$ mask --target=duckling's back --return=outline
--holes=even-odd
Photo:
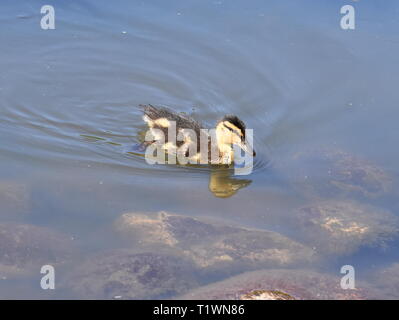
[[[154,128],[162,130],[165,136],[166,141],[168,141],[168,129],[170,126],[172,121],[175,123],[177,132],[176,131],[176,135],[180,131],[184,129],[190,129],[195,131],[197,137],[200,137],[201,124],[197,121],[184,113],[176,113],[169,109],[165,107],[155,107],[151,105],[139,105],[143,110],[144,114],[143,118],[150,128]]]
[[[201,130],[201,124],[197,121],[191,117],[184,113],[177,113],[165,107],[155,107],[151,105],[140,105],[144,113],[150,120],[155,121],[162,119],[166,119],[170,121],[176,121],[176,128],[189,128],[195,130]]]

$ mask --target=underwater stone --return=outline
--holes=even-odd
[[[377,287],[381,292],[379,299],[392,299],[396,300],[399,299],[399,263],[397,262],[387,267],[382,268],[370,274],[368,278],[372,280],[369,281]]]
[[[192,266],[183,259],[169,255],[147,252],[139,253],[129,250],[119,249],[104,252],[91,256],[73,271],[67,279],[66,286],[81,298],[88,299],[98,298],[103,299],[143,299],[159,299],[183,293],[188,289],[198,286],[196,279],[192,270]]]
[[[295,264],[304,264],[315,261],[313,250],[278,233],[271,231],[243,228],[201,219],[201,220],[189,217],[161,212],[157,214],[142,214],[128,213],[121,216],[116,222],[116,229],[127,238],[138,243],[145,248],[150,247],[159,249],[172,249],[179,254],[190,259],[200,268],[207,271],[226,273],[263,267],[289,266]]]
[[[41,266],[48,264],[55,266],[61,264],[70,258],[73,251],[72,240],[67,236],[56,232],[47,228],[24,224],[17,224],[5,223],[0,225],[0,276],[7,277],[18,275],[28,274],[31,272],[39,272]]]
[[[280,167],[300,192],[311,197],[324,197],[354,195],[369,198],[375,198],[389,193],[392,189],[393,180],[385,171],[369,161],[360,157],[339,149],[319,148],[308,150],[295,153],[286,167]]]
[[[367,284],[357,281],[356,290],[345,290],[341,288],[340,283],[341,278],[318,272],[309,270],[267,269],[269,270],[263,270],[248,272],[205,286],[195,289],[181,296],[177,297],[177,299],[189,300],[193,299],[204,300],[237,300],[249,297],[257,298],[253,293],[264,293],[264,298],[273,298],[272,292],[279,292],[273,297],[277,298],[286,298],[302,300],[321,300],[325,299],[344,300],[352,300],[367,299],[374,296],[372,289]]]
[[[240,296],[238,300],[294,300],[296,299],[286,293],[276,290],[255,290]]]
[[[399,229],[398,219],[389,212],[381,209],[351,201],[324,201],[302,207],[296,210],[295,215],[309,245],[315,247],[317,251],[326,254],[349,254],[354,252],[362,246],[384,246],[386,242],[397,236]]]
[[[30,207],[30,192],[28,187],[26,184],[13,181],[0,181],[0,204],[1,202],[0,215],[2,217],[7,216],[11,216],[25,214],[29,213]]]

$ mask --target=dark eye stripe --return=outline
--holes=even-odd
[[[235,130],[223,124],[223,126],[233,132],[237,133],[237,130]],[[245,138],[245,131],[243,131],[243,135],[242,136],[240,134],[240,132],[238,132],[239,137],[240,135],[241,137],[241,141],[242,139],[244,142]]]
[[[233,132],[236,131],[234,130],[230,127],[227,126],[223,124],[224,127]]]

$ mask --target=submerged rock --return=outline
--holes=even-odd
[[[369,277],[372,283],[381,291],[381,299],[392,299],[396,300],[399,299],[399,263],[394,263],[388,267],[383,268],[372,274],[371,273]]]
[[[302,151],[293,155],[292,162],[286,168],[282,168],[299,191],[310,197],[329,197],[339,195],[359,195],[364,197],[373,198],[386,194],[391,191],[392,185],[392,178],[385,171],[369,161],[338,149],[318,148],[313,150]]]
[[[239,297],[239,300],[295,300],[295,298],[294,298],[288,294],[281,291],[275,290],[254,290]]]
[[[319,252],[327,254],[349,254],[354,252],[362,246],[384,246],[386,242],[397,236],[399,229],[398,219],[389,212],[370,206],[362,205],[352,201],[324,201],[300,208],[295,212],[295,216],[298,220],[307,241]]]
[[[41,266],[48,264],[55,266],[65,262],[71,255],[73,251],[72,242],[71,238],[47,228],[24,224],[14,224],[9,223],[5,224],[0,224],[0,276],[5,277],[16,275],[27,274],[31,272],[35,272],[39,273]]]
[[[202,270],[227,273],[245,269],[249,270],[264,267],[286,266],[301,263],[315,262],[313,251],[305,246],[275,232],[264,230],[250,229],[212,222],[204,219],[200,220],[194,218],[161,212],[157,214],[144,214],[128,213],[121,216],[116,222],[116,229],[125,236],[144,247],[152,246],[158,250],[163,249],[172,249],[179,254],[190,259]]]
[[[30,207],[30,194],[28,186],[26,184],[12,181],[0,181],[0,201],[1,205],[0,212],[0,217],[5,217],[19,215],[29,213]]]
[[[82,264],[68,277],[66,286],[80,298],[89,299],[99,298],[102,299],[160,299],[182,293],[198,285],[196,280],[192,271],[192,266],[182,259],[169,255],[145,252],[139,253],[128,250],[111,250],[90,257]]]
[[[271,269],[269,270],[262,270],[244,273],[234,277],[202,287],[193,290],[177,298],[179,299],[220,300],[237,300],[247,298],[257,298],[273,299],[277,300],[281,299],[286,300],[291,299],[308,300],[337,299],[341,300],[366,299],[374,296],[370,288],[363,283],[357,283],[356,289],[352,290],[343,290],[340,285],[341,278],[309,270],[295,270]]]

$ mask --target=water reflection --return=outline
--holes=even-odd
[[[252,183],[252,180],[248,179],[239,179],[233,176],[234,171],[230,168],[222,168],[224,169],[216,168],[212,168],[210,174],[209,186],[209,190],[212,192],[215,197],[224,198],[228,198],[234,195],[241,189],[246,187]]]
[[[190,168],[194,170],[199,169],[203,172],[204,171],[200,169],[209,169],[209,189],[215,197],[222,198],[228,198],[236,194],[239,190],[248,186],[253,182],[249,179],[240,179],[234,176],[234,165],[228,166],[227,165],[223,166],[197,165],[187,164],[185,165],[177,165],[180,167]],[[139,156],[144,158],[146,145],[142,143],[137,143],[124,150],[129,154]],[[150,158],[150,160],[156,161],[156,157],[155,159]]]

